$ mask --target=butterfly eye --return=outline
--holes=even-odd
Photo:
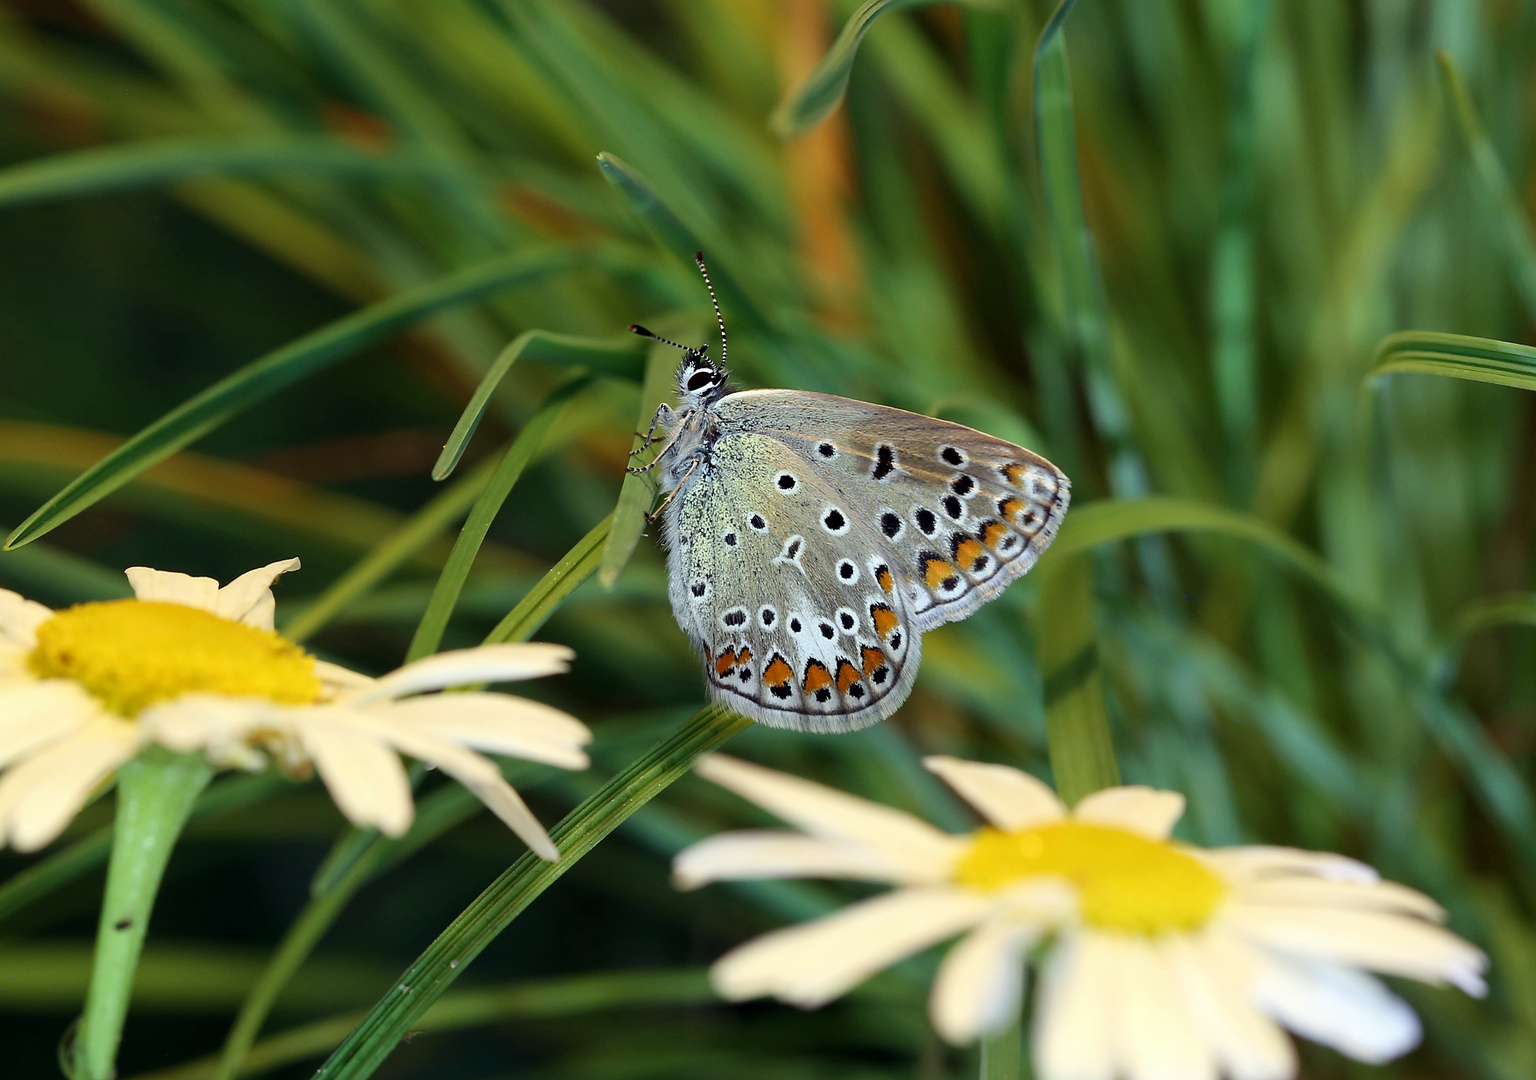
[[[688,391],[698,391],[712,384],[715,377],[713,372],[706,370],[700,370],[690,377],[686,385]]]

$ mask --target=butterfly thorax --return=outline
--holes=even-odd
[[[708,472],[711,450],[719,434],[719,425],[714,406],[728,393],[726,368],[711,362],[706,354],[707,347],[688,351],[677,372],[678,410],[665,418],[671,422],[664,426],[668,444],[659,458],[660,486],[664,492],[675,489],[696,472]]]

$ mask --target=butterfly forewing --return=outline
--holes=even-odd
[[[962,425],[850,399],[798,391],[760,390],[729,394],[715,409],[721,431],[750,431],[779,443],[833,491],[849,510],[851,523],[887,564],[918,632],[965,617],[1027,571],[1054,538],[1068,506],[1070,484],[1058,468],[1030,451]]]
[[[819,465],[776,436],[727,430],[714,442],[707,464],[686,482],[668,512],[672,600],[680,623],[702,654],[712,697],[767,725],[822,731],[855,730],[884,718],[905,700],[919,664],[920,640],[887,545],[857,496],[824,474]]]

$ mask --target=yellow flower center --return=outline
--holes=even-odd
[[[1100,929],[1148,935],[1197,929],[1208,920],[1226,890],[1220,878],[1197,859],[1168,842],[1153,840],[1119,828],[1067,821],[1011,832],[986,828],[979,830],[956,868],[958,883],[989,892],[1033,878],[1047,876],[1066,880],[1076,887],[1083,922]]]
[[[30,670],[40,678],[68,678],[80,684],[113,711],[129,718],[150,704],[193,692],[265,698],[284,703],[307,703],[317,700],[321,692],[312,657],[274,632],[243,625],[201,609],[178,604],[130,599],[82,604],[59,612],[37,627],[37,644],[27,659]]]

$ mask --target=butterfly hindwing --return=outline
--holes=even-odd
[[[828,395],[782,390],[754,390],[727,395],[716,406],[721,431],[751,431],[783,446],[852,509],[850,522],[887,561],[917,632],[967,616],[1025,573],[1054,538],[1069,504],[1070,483],[1059,469],[1031,451],[964,426],[896,409]]]
[[[920,638],[880,535],[857,506],[786,443],[769,435],[727,431],[713,443],[709,465],[685,483],[666,514],[672,600],[679,622],[701,652],[712,697],[767,725],[818,731],[853,731],[884,718],[905,700],[919,664]]]

